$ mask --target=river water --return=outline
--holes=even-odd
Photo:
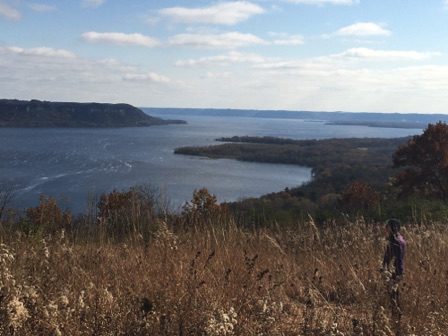
[[[360,126],[327,125],[323,122],[286,119],[263,118],[190,116],[175,116],[187,121],[188,125],[170,125],[139,128],[72,128],[54,128],[36,129],[0,128],[0,182],[16,185],[15,207],[19,209],[37,205],[41,194],[55,197],[64,206],[68,206],[75,214],[87,210],[89,196],[116,189],[125,190],[134,185],[146,184],[159,189],[174,210],[190,199],[195,189],[204,187],[217,196],[219,202],[233,201],[249,197],[258,197],[264,194],[300,185],[310,179],[311,173],[310,168],[288,165],[241,162],[227,159],[210,159],[173,154],[174,149],[181,146],[211,145],[216,143],[215,138],[238,135],[261,136],[271,136],[298,139],[315,139],[353,137],[399,137],[423,133],[420,129],[377,128]],[[170,120],[170,116],[154,115]]]

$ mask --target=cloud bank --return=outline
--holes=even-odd
[[[357,37],[364,36],[387,36],[392,35],[390,31],[385,29],[378,24],[370,22],[360,22],[342,28],[333,34],[339,36],[359,36]]]
[[[174,7],[162,9],[158,11],[159,15],[160,15],[176,22],[185,23],[227,25],[234,25],[240,22],[247,20],[254,15],[264,13],[263,8],[255,4],[244,1],[238,1],[234,2],[225,2],[206,7],[199,8]]]
[[[152,47],[156,46],[160,44],[158,40],[151,37],[136,33],[132,34],[128,34],[116,32],[101,33],[92,31],[81,34],[81,39],[87,42],[94,43],[104,43],[111,44],[119,46],[135,46]]]
[[[20,20],[22,16],[22,14],[17,10],[3,1],[0,0],[0,16],[9,20]]]

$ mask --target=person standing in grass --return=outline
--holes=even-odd
[[[403,237],[400,233],[401,224],[399,220],[395,219],[389,219],[386,223],[386,231],[388,243],[383,260],[383,269],[388,270],[391,263],[393,262],[394,270],[392,273],[392,279],[398,282],[403,278],[404,274],[404,263],[406,248],[406,243]]]
[[[403,278],[405,270],[404,267],[404,262],[406,250],[406,243],[403,237],[400,233],[401,224],[399,220],[395,219],[389,219],[386,223],[386,233],[388,242],[383,260],[383,270],[389,271],[389,267],[393,262],[393,270],[387,281],[387,288],[392,306],[392,311],[397,315],[397,321],[401,321],[401,313],[402,313],[399,300],[399,283]]]

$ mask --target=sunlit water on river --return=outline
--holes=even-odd
[[[38,204],[39,194],[51,195],[64,202],[74,213],[86,211],[89,195],[95,195],[115,189],[125,190],[134,185],[147,184],[159,189],[175,209],[190,199],[194,190],[204,187],[217,196],[219,202],[237,200],[249,197],[257,197],[270,192],[279,191],[287,187],[295,187],[309,180],[311,172],[309,168],[289,165],[249,163],[225,159],[210,159],[173,154],[174,149],[181,146],[211,145],[216,143],[215,138],[238,135],[269,136],[298,139],[315,139],[353,137],[380,137],[389,138],[420,134],[422,130],[412,129],[378,128],[359,126],[326,125],[322,122],[309,122],[300,120],[259,118],[175,116],[187,121],[188,125],[171,125],[140,128],[88,129],[51,128],[45,129],[16,129],[0,128],[0,182],[7,181],[16,185],[15,206],[20,209]],[[170,116],[156,115],[170,120]]]

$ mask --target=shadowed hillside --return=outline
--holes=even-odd
[[[0,101],[0,127],[127,127],[161,125],[175,123],[186,123],[178,120],[165,120],[149,116],[139,109],[129,104],[78,103],[70,102],[54,102],[34,100],[29,101],[13,100],[8,100],[4,99]]]

